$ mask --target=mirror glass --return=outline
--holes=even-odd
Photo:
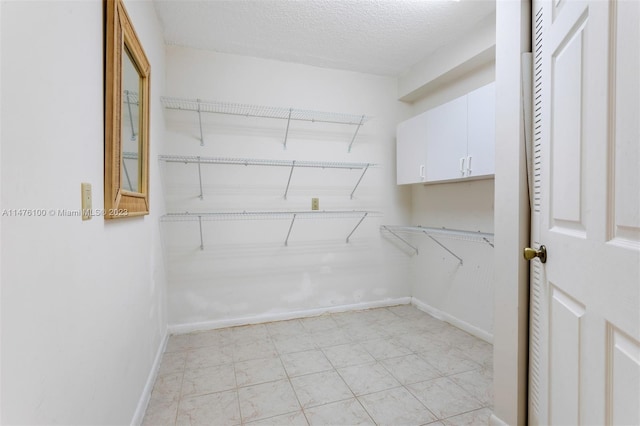
[[[139,179],[141,167],[140,166],[140,112],[141,106],[139,101],[140,85],[141,78],[133,62],[129,50],[125,47],[122,57],[122,92],[121,123],[122,159],[121,188],[127,191],[140,192]]]

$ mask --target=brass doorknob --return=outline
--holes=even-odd
[[[547,257],[547,251],[545,246],[543,245],[542,244],[538,250],[532,248],[528,248],[528,247],[524,249],[524,258],[527,260],[531,260],[537,257],[538,258],[540,259],[541,263],[546,263]]]

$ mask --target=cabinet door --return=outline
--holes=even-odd
[[[476,90],[468,94],[468,133],[467,162],[466,166],[467,170],[466,176],[471,177],[489,176],[494,175],[495,151],[495,84],[491,83]]]
[[[406,184],[419,183],[425,181],[426,139],[427,129],[426,113],[424,113],[398,124],[397,129],[397,185]]]
[[[467,98],[464,96],[427,111],[427,150],[426,181],[432,182],[464,178],[464,169],[461,163],[464,158],[466,162],[467,144]]]

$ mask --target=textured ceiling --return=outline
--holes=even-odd
[[[153,0],[162,24],[166,43],[220,52],[274,59],[317,66],[396,76],[440,47],[470,31],[482,19],[495,12],[495,0],[303,0]]]

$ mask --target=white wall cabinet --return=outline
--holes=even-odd
[[[462,96],[428,111],[428,123],[426,137],[426,155],[427,171],[426,169],[427,182],[434,182],[465,178],[465,170],[464,159],[467,153],[467,96]]]
[[[427,129],[427,112],[426,112],[398,124],[397,129],[397,184],[408,184],[424,182],[426,178],[426,156],[427,145],[426,141]]]
[[[438,182],[484,178],[494,176],[495,116],[495,85],[492,83],[430,110],[397,125],[397,183],[401,184]]]
[[[495,171],[495,84],[491,83],[476,90],[468,94],[467,99],[468,110],[467,121],[467,158],[465,166],[466,172],[466,177],[476,178],[493,176]]]

